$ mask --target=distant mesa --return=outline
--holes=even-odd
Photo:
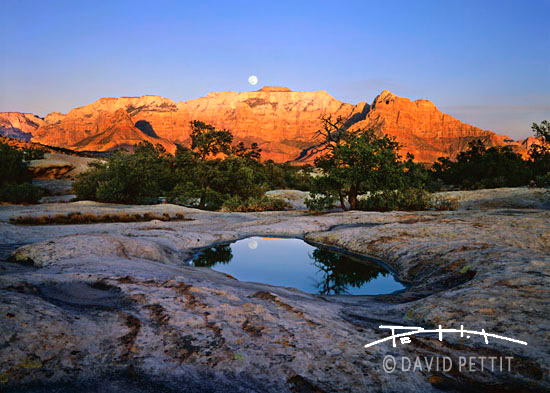
[[[286,87],[272,86],[265,86],[258,90],[260,92],[291,92],[292,90]]]
[[[311,163],[318,154],[319,139],[316,132],[321,126],[320,117],[328,115],[350,118],[350,129],[369,128],[393,136],[403,145],[401,154],[412,153],[417,161],[430,163],[442,156],[454,156],[467,148],[469,142],[480,138],[489,146],[510,146],[524,154],[531,141],[514,141],[508,137],[464,123],[441,111],[429,100],[422,99],[413,101],[384,90],[370,104],[363,102],[355,105],[341,102],[324,91],[297,92],[285,87],[266,86],[257,91],[209,93],[206,97],[177,103],[167,98],[150,95],[139,97],[102,98],[88,105],[73,109],[66,114],[52,113],[43,119],[34,115],[16,112],[0,112],[0,135],[81,151],[108,151],[122,147],[130,147],[142,141],[163,145],[168,152],[175,152],[176,144],[187,145],[190,140],[190,120],[200,120],[232,131],[236,142],[258,142],[262,150],[262,158],[282,162]]]

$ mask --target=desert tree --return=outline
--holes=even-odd
[[[256,142],[253,142],[250,147],[246,147],[245,143],[241,141],[237,145],[233,147],[232,152],[233,155],[240,157],[258,161],[260,160],[262,150]]]
[[[319,153],[328,150],[333,150],[343,142],[350,134],[349,127],[350,119],[342,116],[335,116],[331,115],[324,115],[320,117],[321,126],[315,133],[316,137],[320,140],[320,144],[316,151]]]
[[[190,121],[191,129],[191,151],[196,154],[199,159],[204,161],[209,158],[214,158],[220,153],[228,155],[231,151],[232,146],[233,136],[231,132],[227,130],[218,130],[212,125],[196,120]]]
[[[546,186],[550,185],[550,122],[544,119],[540,124],[534,123],[532,125],[532,130],[537,140],[537,141],[530,146],[529,155],[531,161],[533,176],[538,186]]]
[[[330,200],[339,199],[342,210],[349,210],[344,202],[346,198],[351,210],[358,209],[358,196],[362,194],[372,194],[378,192],[401,188],[404,184],[404,165],[398,152],[400,145],[395,139],[386,135],[379,135],[373,130],[359,130],[353,133],[347,133],[344,139],[340,138],[338,143],[334,143],[327,153],[315,159],[315,164],[323,173],[314,181],[313,197],[308,203],[314,205],[320,200],[330,204]]]

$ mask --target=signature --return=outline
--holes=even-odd
[[[461,324],[460,329],[442,329],[442,325],[439,325],[438,329],[428,330],[421,327],[393,326],[389,325],[380,325],[379,329],[390,329],[392,334],[388,337],[381,339],[365,345],[363,346],[366,348],[382,343],[386,341],[392,340],[393,347],[396,347],[396,338],[403,344],[411,343],[410,336],[418,334],[425,334],[434,333],[438,334],[439,340],[442,341],[443,337],[443,333],[460,333],[460,337],[463,337],[466,333],[466,338],[470,339],[470,335],[478,335],[484,337],[485,344],[489,344],[488,339],[489,337],[516,343],[523,345],[527,345],[527,342],[510,338],[504,336],[488,333],[483,328],[481,331],[467,330]],[[397,334],[395,332],[401,330],[407,330],[406,332]]]

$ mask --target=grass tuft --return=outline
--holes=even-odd
[[[101,214],[74,212],[66,214],[59,213],[52,216],[48,215],[32,216],[19,216],[10,218],[10,223],[17,225],[73,225],[84,224],[107,223],[145,222],[155,220],[167,222],[172,221],[186,221],[191,220],[185,218],[183,214],[179,213],[172,215],[165,213],[160,214],[148,213],[143,214],[117,213],[105,213]]]

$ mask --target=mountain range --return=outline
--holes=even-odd
[[[178,143],[187,146],[190,141],[190,120],[198,120],[233,131],[236,142],[257,142],[262,149],[262,158],[282,162],[312,162],[320,142],[316,133],[322,125],[320,118],[329,115],[349,118],[352,129],[371,128],[394,137],[403,145],[402,154],[411,152],[419,162],[432,162],[443,155],[453,157],[475,139],[481,139],[489,146],[511,146],[520,153],[526,152],[528,141],[515,141],[508,137],[464,123],[441,111],[429,100],[421,99],[412,101],[383,90],[370,104],[363,102],[353,105],[339,101],[325,91],[299,92],[282,87],[264,87],[258,91],[244,92],[216,92],[200,98],[183,102],[176,102],[164,97],[149,95],[138,97],[102,98],[88,105],[72,109],[66,114],[54,112],[43,118],[28,113],[10,112],[0,113],[0,135],[80,151],[110,151],[121,147],[130,148],[141,140],[163,145],[168,152],[174,152]]]

